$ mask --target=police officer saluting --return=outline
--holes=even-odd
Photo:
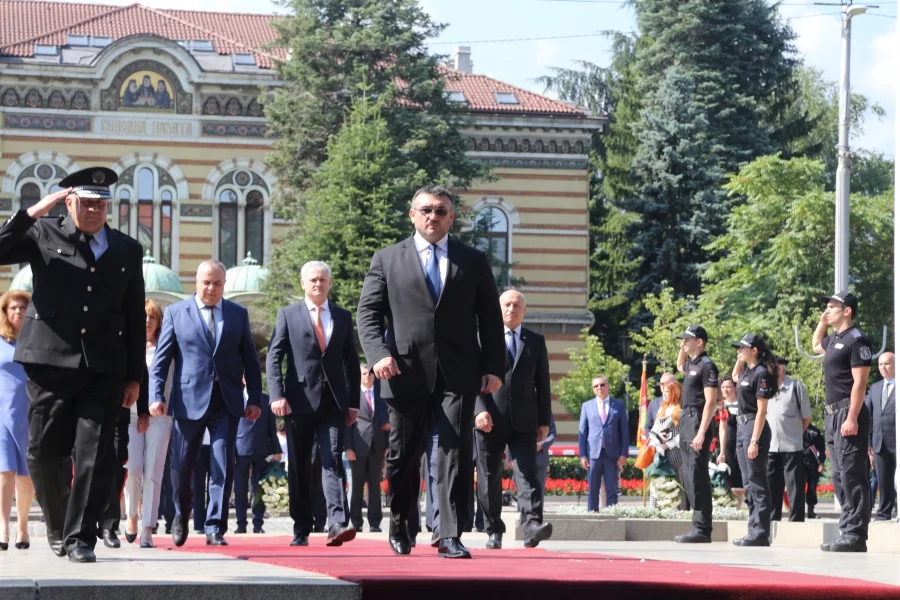
[[[826,438],[832,463],[832,475],[835,495],[841,506],[839,525],[841,535],[834,543],[820,545],[823,551],[840,552],[867,552],[867,535],[871,509],[871,500],[868,482],[868,437],[871,424],[871,416],[864,403],[867,380],[871,366],[872,355],[870,342],[853,323],[858,311],[858,300],[853,294],[843,291],[822,298],[826,305],[812,339],[813,352],[824,354]],[[826,336],[829,327],[834,331]]]
[[[693,508],[693,527],[689,533],[676,537],[675,541],[681,543],[710,543],[712,530],[712,495],[708,467],[712,434],[711,423],[715,412],[718,389],[718,369],[706,353],[707,331],[700,325],[690,325],[684,333],[676,337],[681,340],[680,351],[677,362],[678,370],[684,373],[681,404],[682,413],[679,425],[680,447],[683,459],[683,469],[685,492]]]
[[[16,346],[14,358],[24,366],[30,403],[28,464],[47,526],[48,540],[54,553],[73,562],[95,562],[96,527],[111,487],[115,457],[112,442],[120,407],[130,407],[137,399],[145,361],[145,323],[141,247],[135,240],[105,225],[111,186],[118,178],[111,169],[96,167],[73,173],[59,183],[63,190],[50,194],[28,209],[19,211],[0,228],[0,264],[28,262],[32,267],[34,292]],[[42,218],[60,201],[64,199],[70,215],[65,217]],[[74,448],[74,476],[70,493],[68,482],[73,475],[62,467]]]
[[[739,342],[731,344],[739,352],[732,375],[737,382],[738,407],[736,448],[742,474],[746,500],[749,511],[748,535],[732,542],[738,546],[769,546],[772,501],[767,476],[768,457],[771,440],[771,430],[766,419],[768,401],[777,391],[778,365],[776,359],[761,336],[747,333]]]

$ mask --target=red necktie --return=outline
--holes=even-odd
[[[320,315],[322,308],[319,306],[314,306],[313,310],[315,314],[314,325],[315,335],[320,349],[324,354],[326,347],[326,337]]]

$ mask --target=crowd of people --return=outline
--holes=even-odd
[[[491,548],[502,548],[502,474],[507,452],[514,466],[525,546],[533,547],[552,536],[552,525],[543,520],[543,486],[551,427],[549,360],[543,336],[522,326],[527,304],[524,295],[511,289],[500,296],[485,254],[448,236],[455,217],[451,193],[437,186],[426,186],[415,193],[408,213],[415,232],[410,238],[375,253],[358,303],[356,324],[367,363],[361,366],[351,312],[328,299],[333,277],[327,263],[308,261],[300,271],[304,300],[279,310],[266,357],[267,397],[262,390],[262,371],[246,308],[223,298],[226,269],[212,258],[198,265],[195,294],[164,309],[144,297],[140,244],[105,224],[114,171],[96,166],[70,175],[60,182],[61,190],[16,213],[0,229],[0,263],[31,263],[34,294],[5,294],[0,382],[4,390],[0,440],[4,551],[8,547],[11,498],[14,489],[20,513],[31,505],[30,473],[46,525],[51,550],[73,562],[94,562],[97,539],[112,548],[122,545],[116,533],[124,516],[126,540],[150,548],[161,512],[176,546],[184,545],[192,529],[203,534],[207,545],[227,545],[229,501],[234,491],[239,533],[246,531],[248,502],[270,461],[286,455],[294,547],[308,545],[310,532],[324,527],[328,546],[351,542],[362,525],[362,493],[367,484],[370,528],[379,529],[381,461],[385,459],[390,548],[398,555],[409,554],[419,528],[420,463],[424,464],[433,546],[443,558],[472,558],[460,537],[472,524],[473,468],[479,463],[478,498]],[[348,503],[343,455],[349,459],[354,482]],[[261,532],[264,507],[253,505],[253,531]],[[60,200],[66,202],[68,217],[46,217]],[[19,544],[27,545],[26,514],[19,514]],[[327,525],[317,521],[319,499],[324,499]],[[125,515],[119,513],[119,498],[124,488]],[[280,417],[284,449],[274,427]]]

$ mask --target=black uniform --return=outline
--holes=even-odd
[[[807,484],[806,493],[807,515],[811,518],[815,515],[814,508],[817,503],[817,488],[820,477],[819,467],[825,464],[826,453],[825,440],[820,431],[811,422],[804,433],[804,464],[806,471],[806,478]]]
[[[680,447],[683,463],[684,485],[687,497],[693,509],[693,530],[705,536],[710,536],[712,531],[712,494],[708,468],[710,449],[712,438],[712,419],[710,426],[704,434],[704,444],[699,452],[692,448],[691,443],[699,431],[705,404],[705,388],[718,388],[718,369],[711,359],[704,352],[694,359],[688,359],[684,365],[684,377],[681,402],[682,413],[679,425]]]
[[[771,527],[771,508],[772,500],[767,477],[768,454],[771,441],[771,429],[766,421],[758,441],[758,456],[751,460],[747,455],[753,438],[754,426],[758,410],[757,399],[769,399],[776,393],[777,385],[775,377],[767,371],[764,365],[758,364],[753,368],[745,368],[738,379],[736,388],[739,410],[737,421],[736,454],[740,463],[746,502],[749,510],[748,537],[755,539],[769,539]]]
[[[126,381],[140,382],[145,363],[145,319],[141,245],[126,235],[105,226],[107,249],[97,260],[87,237],[76,228],[71,216],[34,219],[21,209],[0,228],[0,264],[31,263],[34,291],[17,343],[15,360],[24,365],[30,402],[28,463],[54,551],[71,553],[76,547],[93,549],[97,541],[96,527],[112,484],[109,457]],[[74,448],[74,479],[70,494],[68,482],[73,473],[64,471],[63,464]]]
[[[870,342],[856,326],[852,326],[840,333],[835,332],[824,338],[821,345],[825,352],[824,366],[826,401],[825,431],[831,464],[834,493],[841,507],[839,526],[842,536],[853,542],[863,543],[867,542],[868,526],[871,514],[871,500],[868,482],[868,444],[871,414],[863,402],[858,418],[858,430],[856,435],[845,437],[841,435],[841,427],[849,412],[851,391],[853,386],[852,367],[871,367],[872,355]]]

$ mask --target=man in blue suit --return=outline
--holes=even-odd
[[[160,337],[151,369],[150,396],[165,404],[163,393],[171,362],[174,361],[173,383],[168,406],[175,421],[172,439],[171,475],[176,512],[172,530],[175,546],[183,546],[188,536],[187,518],[192,506],[192,477],[205,430],[210,434],[210,467],[209,496],[205,522],[206,545],[228,545],[223,536],[227,530],[228,504],[232,489],[237,431],[240,417],[256,420],[261,414],[261,373],[257,351],[251,333],[248,312],[244,307],[224,299],[225,267],[218,261],[206,260],[198,268],[196,278],[196,295],[172,305],[165,311]],[[248,400],[244,401],[244,378],[247,383]]]
[[[253,533],[264,533],[263,529],[265,505],[261,500],[256,500],[260,477],[267,467],[267,458],[271,456],[276,462],[281,460],[281,448],[276,429],[276,420],[270,409],[268,395],[261,394],[262,410],[260,417],[255,420],[243,418],[239,422],[237,435],[235,477],[234,489],[235,495],[236,533],[246,533],[248,503],[252,501]],[[244,394],[245,402],[249,402],[249,395],[245,390]]]
[[[609,397],[609,385],[606,377],[601,376],[592,379],[592,388],[596,396],[582,404],[579,429],[579,449],[582,467],[588,471],[588,511],[599,511],[599,494],[602,480],[606,485],[606,506],[617,504],[618,494],[619,470],[625,463],[628,453],[628,418],[624,403]]]

